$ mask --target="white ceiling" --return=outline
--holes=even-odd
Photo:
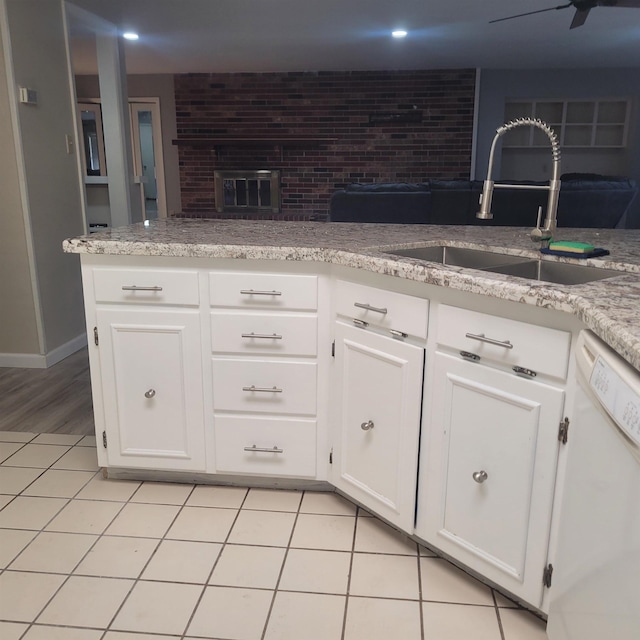
[[[575,12],[573,7],[491,24],[490,20],[562,4],[559,0],[70,0],[70,2],[114,23],[118,28],[138,30],[141,39],[125,45],[127,73],[244,72],[311,71],[453,68],[595,68],[640,66],[640,9],[616,7],[595,7],[582,28],[568,29]],[[78,74],[96,73],[95,48],[72,18],[73,63]],[[403,27],[410,33],[403,41],[392,40],[390,30]]]

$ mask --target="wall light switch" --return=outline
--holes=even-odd
[[[68,155],[72,155],[74,152],[74,142],[73,137],[69,134],[65,134],[66,151]]]
[[[24,87],[19,87],[19,100],[21,104],[37,105],[38,101],[37,90],[31,89]]]

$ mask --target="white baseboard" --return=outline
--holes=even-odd
[[[87,345],[87,334],[83,333],[64,344],[43,355],[38,354],[0,353],[0,367],[33,368],[47,368],[59,362]]]

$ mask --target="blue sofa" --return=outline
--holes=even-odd
[[[391,183],[351,184],[333,194],[330,200],[329,220],[347,222],[407,223],[430,224],[491,224],[501,226],[535,226],[538,207],[546,208],[547,190],[537,190],[498,188],[494,190],[492,210],[494,218],[486,222],[475,217],[483,181],[451,180],[429,180],[421,183]],[[640,228],[640,202],[637,183],[631,179],[591,174],[564,174],[561,178],[557,217],[559,227],[610,228]],[[544,182],[525,182],[516,183],[522,185],[544,185]]]

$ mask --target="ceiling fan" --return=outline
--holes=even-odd
[[[576,11],[570,26],[570,29],[582,26],[585,22],[591,9],[598,7],[611,7],[640,8],[640,0],[574,0],[562,5],[514,15],[490,21],[490,23],[494,23],[521,17],[545,12],[575,7]]]

